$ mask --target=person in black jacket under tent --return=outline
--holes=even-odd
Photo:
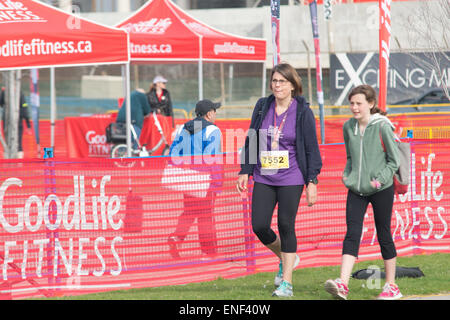
[[[23,93],[21,91],[20,96],[19,118],[18,121],[18,150],[17,157],[21,159],[24,157],[23,146],[22,142],[23,130],[23,120],[25,120],[28,129],[26,134],[31,134],[30,127],[31,129],[31,124],[29,116],[28,105],[26,101]],[[6,129],[5,108],[7,102],[5,99],[5,89],[3,86],[0,93],[0,105],[3,109],[2,117],[3,123],[3,132],[5,133]]]
[[[169,91],[166,88],[167,79],[159,75],[155,77],[147,95],[148,101],[151,108],[151,112],[155,111],[159,114],[172,118],[172,128],[175,128],[175,126],[172,103]]]

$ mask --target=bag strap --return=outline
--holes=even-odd
[[[382,123],[379,128],[379,133],[381,144],[383,148],[384,152],[386,152],[386,150],[382,136],[381,129],[383,125]],[[401,142],[401,140],[398,135],[394,133],[394,137],[395,141],[400,142]]]
[[[382,147],[384,152],[386,152],[386,148],[384,144],[383,138],[382,137],[381,128],[381,124],[380,127],[379,134]]]

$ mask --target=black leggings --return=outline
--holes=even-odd
[[[343,254],[348,254],[357,257],[358,255],[365,213],[369,203],[372,204],[378,241],[380,246],[383,259],[388,260],[397,256],[395,245],[392,238],[391,231],[391,221],[394,193],[394,187],[393,186],[369,196],[361,196],[349,190],[347,198],[346,215],[347,232],[343,244]]]
[[[255,182],[254,187],[252,201],[252,227],[259,240],[265,245],[273,243],[276,239],[276,234],[271,228],[271,222],[275,206],[278,201],[278,230],[280,235],[281,245],[281,251],[287,253],[293,253],[297,251],[297,241],[295,233],[295,221],[300,199],[303,189],[303,185],[289,186],[273,186]]]

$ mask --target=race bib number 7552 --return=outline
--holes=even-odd
[[[260,156],[260,160],[262,169],[285,169],[289,168],[289,154],[287,150],[282,150],[280,151],[261,151]]]

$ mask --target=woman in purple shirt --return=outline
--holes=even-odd
[[[241,169],[237,183],[238,192],[246,192],[249,176],[253,174],[254,186],[252,200],[252,224],[253,230],[261,242],[280,258],[279,273],[275,276],[275,285],[277,289],[273,292],[273,296],[288,297],[293,295],[292,278],[293,269],[299,264],[299,258],[296,253],[297,249],[297,241],[295,233],[295,221],[300,199],[304,186],[306,186],[306,197],[309,207],[317,201],[317,177],[320,171],[322,164],[316,133],[315,119],[313,113],[305,99],[301,96],[302,90],[301,78],[293,67],[285,63],[274,66],[271,76],[270,87],[273,93],[268,97],[259,99],[253,112],[250,127],[242,153]],[[274,209],[278,202],[278,225],[279,237],[270,227]]]

